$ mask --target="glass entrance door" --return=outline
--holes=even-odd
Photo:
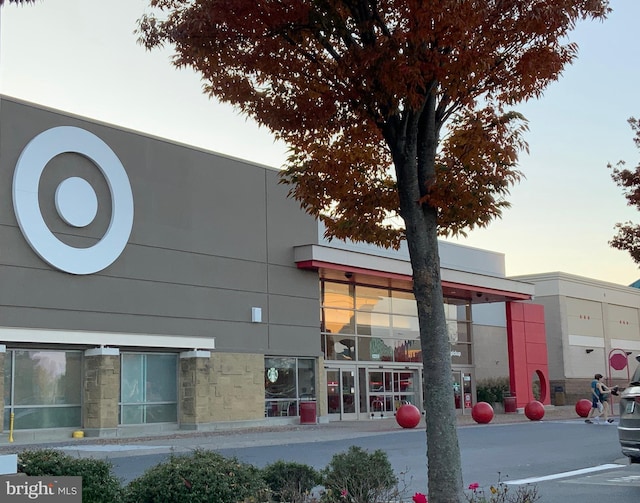
[[[416,371],[408,370],[395,370],[387,369],[375,370],[371,369],[367,371],[368,393],[367,401],[369,408],[368,412],[372,418],[393,416],[393,413],[402,405],[408,403],[414,404],[420,408],[419,401],[419,386],[417,386],[417,375]]]
[[[473,405],[472,390],[472,375],[468,372],[457,370],[453,370],[452,374],[453,376],[454,399],[455,403],[455,409],[464,414],[468,414]]]
[[[341,369],[327,369],[326,373],[327,379],[328,412],[330,419],[357,419],[356,398],[356,374],[355,370]]]

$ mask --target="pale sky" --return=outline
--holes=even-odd
[[[637,40],[640,0],[612,0],[613,13],[605,23],[581,23],[571,37],[580,47],[578,59],[540,99],[515,108],[529,118],[529,155],[523,154],[519,168],[527,176],[511,193],[512,208],[486,229],[471,232],[468,237],[455,242],[505,254],[507,276],[556,271],[627,285],[640,277],[640,269],[626,253],[608,247],[615,223],[630,220],[640,224],[640,212],[627,206],[621,191],[612,181],[606,164],[623,159],[633,168],[640,160],[627,120],[631,116],[640,116],[638,85],[640,81],[640,45]],[[149,0],[38,0],[35,5],[22,6],[6,5],[0,9],[0,93],[105,122],[278,168],[286,158],[286,145],[274,142],[268,131],[203,95],[199,78],[190,71],[174,69],[169,63],[170,51],[147,52],[135,42],[136,20],[144,13]]]

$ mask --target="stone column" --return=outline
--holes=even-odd
[[[85,351],[84,356],[84,392],[83,425],[86,436],[111,437],[117,435],[118,421],[118,406],[120,390],[120,353],[118,348],[108,348],[102,347]]]
[[[265,415],[265,392],[264,355],[258,354],[236,353],[222,353],[216,352],[212,357],[210,413],[213,421],[218,422],[251,421],[264,421]]]
[[[179,424],[181,429],[196,430],[201,425],[211,422],[209,407],[210,385],[209,381],[211,362],[211,352],[202,350],[187,351],[180,354],[179,411]]]

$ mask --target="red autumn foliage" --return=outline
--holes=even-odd
[[[451,382],[450,346],[442,297],[437,237],[485,226],[506,208],[509,189],[521,176],[517,169],[518,154],[526,148],[524,118],[509,108],[519,102],[540,97],[545,89],[577,55],[577,47],[566,38],[579,20],[605,18],[609,10],[607,0],[327,0],[150,0],[159,12],[142,17],[139,25],[140,41],[149,49],[168,44],[175,48],[174,65],[192,68],[202,76],[204,91],[254,119],[290,145],[290,155],[282,175],[292,195],[306,211],[324,221],[327,236],[397,247],[406,238],[413,272],[413,289],[417,303],[424,372],[425,408],[440,413],[425,415],[427,430],[439,433],[427,436],[429,500],[437,503],[462,501],[464,497]]]

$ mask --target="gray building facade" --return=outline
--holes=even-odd
[[[313,407],[313,421],[369,418],[377,414],[390,416],[401,402],[422,403],[421,357],[407,251],[391,251],[350,243],[326,242],[317,222],[286,197],[287,188],[278,183],[278,170],[0,96],[0,363],[3,404],[3,431],[13,428],[17,435],[66,435],[81,428],[87,435],[116,436],[125,431],[208,429],[300,420]],[[464,414],[475,399],[475,370],[506,358],[505,302],[528,301],[534,292],[531,284],[504,278],[504,260],[501,254],[441,243],[442,276],[452,340],[452,362],[459,393],[455,406]],[[482,350],[475,357],[474,329],[482,340],[496,340],[501,358]],[[474,328],[475,311],[482,321]]]

